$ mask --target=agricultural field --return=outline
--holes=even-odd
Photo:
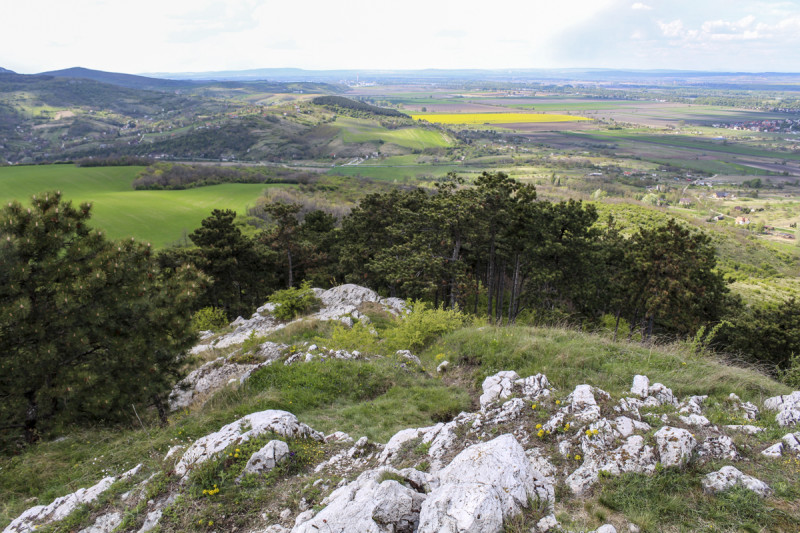
[[[584,117],[567,115],[551,114],[517,113],[453,113],[451,114],[436,114],[412,115],[412,119],[425,121],[439,124],[458,125],[503,124],[557,122],[574,122],[592,120]]]
[[[266,187],[283,187],[283,185],[243,184],[225,184],[177,191],[136,191],[130,186],[142,167],[100,167],[82,168],[71,165],[44,165],[36,166],[0,167],[0,201],[4,204],[16,199],[25,204],[32,195],[55,190],[62,192],[63,198],[77,203],[92,202],[92,225],[103,230],[113,239],[133,237],[159,247],[180,241],[215,209],[232,209],[241,214],[245,214],[248,206],[253,206]]]

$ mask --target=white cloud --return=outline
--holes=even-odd
[[[646,4],[639,2],[637,2],[631,5],[631,9],[636,10],[651,10],[655,9],[653,7]]]
[[[662,31],[665,36],[670,37],[681,37],[684,33],[684,26],[682,21],[680,19],[667,23],[657,22]]]

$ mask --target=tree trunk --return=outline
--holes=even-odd
[[[288,248],[287,250],[288,264],[288,288],[291,288],[293,285],[293,273],[292,256],[291,252]]]
[[[614,333],[613,337],[613,341],[616,342],[617,341],[617,337],[620,320],[621,314],[621,309],[618,309],[616,313],[616,320]]]
[[[24,426],[24,431],[26,442],[29,444],[35,444],[39,439],[39,435],[37,427],[39,416],[39,408],[35,391],[27,391],[24,396],[27,400],[28,404],[26,411]]]
[[[498,273],[498,283],[496,313],[497,314],[496,319],[497,324],[502,324],[502,316],[503,308],[504,292],[505,270],[505,263],[502,263]]]
[[[155,395],[151,398],[153,399],[153,403],[157,411],[161,427],[168,427],[168,412],[162,398],[158,395]]]

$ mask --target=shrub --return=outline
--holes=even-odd
[[[418,300],[413,302],[411,311],[407,315],[397,322],[396,326],[386,331],[385,336],[385,343],[388,351],[407,349],[413,351],[418,351],[424,348],[441,336],[465,325],[471,321],[469,317],[456,309],[431,308],[424,302]]]
[[[315,309],[319,308],[320,303],[311,289],[308,281],[302,283],[299,288],[291,288],[274,292],[270,297],[270,302],[278,305],[272,313],[275,317],[281,320],[290,320],[302,314],[305,314]]]
[[[227,317],[223,309],[209,306],[199,310],[192,315],[192,326],[195,331],[218,330],[223,328],[228,325]]]
[[[350,328],[339,322],[334,325],[330,338],[317,337],[314,341],[332,349],[338,349],[350,351],[357,350],[363,353],[375,354],[380,353],[379,340],[377,333],[372,326],[361,321],[358,321]]]

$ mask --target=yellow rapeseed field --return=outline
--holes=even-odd
[[[564,122],[592,120],[587,118],[578,116],[553,114],[513,113],[456,113],[454,114],[437,114],[411,115],[414,120],[419,119],[434,123],[447,124],[500,124],[523,123]]]

